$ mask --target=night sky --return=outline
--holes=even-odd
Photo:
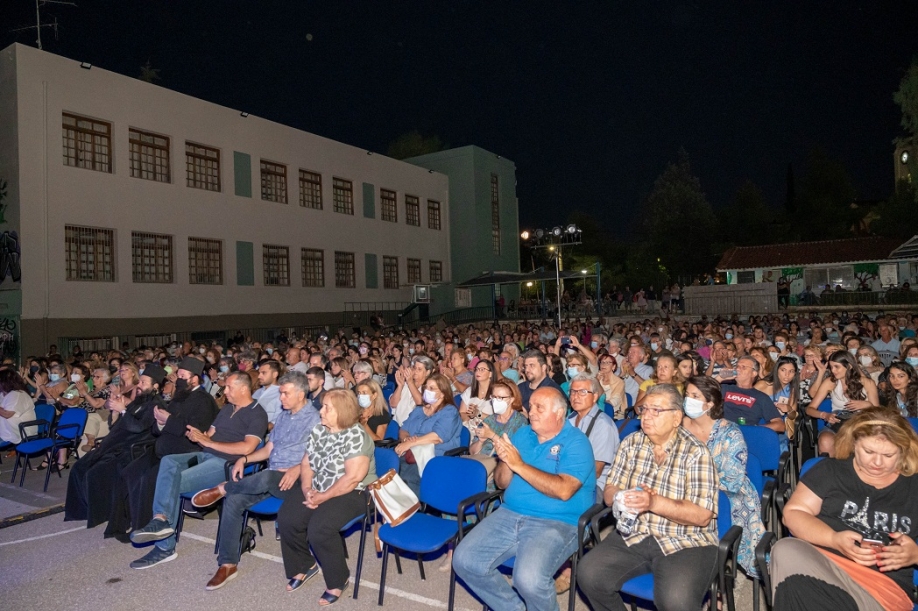
[[[47,5],[44,20],[59,19],[60,33],[43,30],[44,49],[134,77],[148,60],[160,73],[162,86],[380,153],[401,133],[413,130],[439,137],[450,146],[478,145],[516,162],[521,227],[551,226],[565,220],[570,209],[594,215],[616,236],[628,237],[635,209],[666,165],[684,147],[713,206],[729,206],[738,187],[748,179],[758,184],[774,207],[783,204],[787,163],[792,163],[799,179],[808,151],[817,146],[846,165],[861,198],[883,199],[893,190],[893,138],[901,135],[900,112],[891,97],[918,48],[918,1],[719,1],[645,0],[638,2],[530,2],[476,1],[390,2],[226,0],[78,0],[79,8]],[[14,42],[34,45],[34,32],[9,32],[12,27],[34,24],[34,0],[2,0],[0,48]]]

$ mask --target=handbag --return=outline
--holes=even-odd
[[[367,486],[377,509],[382,515],[384,521],[394,527],[399,525],[409,519],[421,506],[418,498],[397,473],[394,469],[390,469],[387,473]]]

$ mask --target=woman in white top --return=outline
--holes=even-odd
[[[473,381],[461,394],[461,402],[459,413],[464,424],[474,433],[477,429],[477,423],[474,419],[492,414],[491,399],[492,386],[497,380],[497,374],[492,362],[485,360],[481,360],[475,365]]]
[[[14,444],[19,444],[22,440],[19,428],[19,423],[36,420],[36,415],[33,402],[26,389],[25,383],[17,372],[10,370],[2,370],[0,374],[0,440]],[[26,434],[34,434],[34,427],[29,427]]]

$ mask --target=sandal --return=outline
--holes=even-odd
[[[333,604],[338,601],[348,588],[349,584],[349,579],[340,590],[340,594],[336,595],[332,594],[326,590],[320,598],[319,603],[320,606],[328,606]]]
[[[47,460],[43,460],[37,468],[30,463],[29,469],[32,471],[37,471],[44,470],[48,468],[48,462]]]
[[[292,578],[288,581],[287,592],[292,592],[297,590],[309,580],[317,575],[321,572],[319,565],[316,563],[313,567],[306,571],[302,579]]]

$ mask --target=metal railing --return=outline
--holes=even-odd
[[[790,297],[790,306],[817,306],[840,307],[918,305],[918,291],[898,290],[890,290],[888,291],[845,291],[820,294],[813,294],[811,299],[801,299],[799,295]]]

